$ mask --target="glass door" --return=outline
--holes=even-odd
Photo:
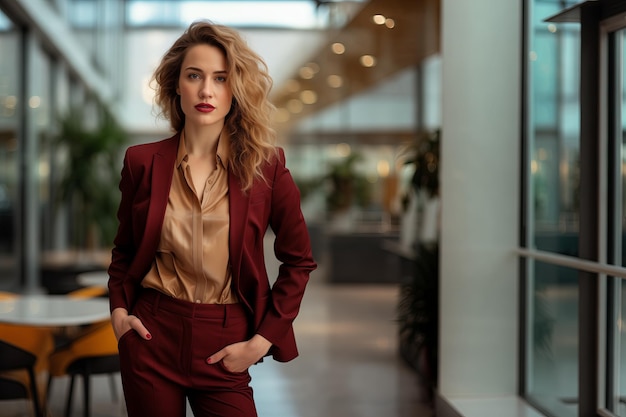
[[[603,87],[606,95],[607,169],[607,209],[608,263],[617,266],[626,267],[626,245],[624,241],[626,233],[626,27],[616,28],[609,22],[606,26],[605,43],[606,82]],[[626,319],[626,280],[619,277],[608,278],[607,287],[607,347],[606,374],[607,388],[606,409],[618,416],[626,416],[626,336],[624,326]],[[621,25],[625,19],[621,16],[610,20]]]

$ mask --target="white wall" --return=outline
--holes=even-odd
[[[518,329],[518,263],[513,251],[518,243],[520,131],[521,33],[521,2],[496,0],[442,0],[442,153],[441,190],[442,194],[440,320],[439,394],[446,399],[515,396],[517,391]]]

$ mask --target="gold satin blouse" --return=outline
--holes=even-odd
[[[230,150],[228,137],[221,136],[218,142],[216,168],[207,178],[201,199],[195,193],[184,138],[182,132],[160,239],[155,259],[151,268],[142,281],[142,287],[153,288],[173,297],[197,303],[226,304],[239,302],[231,290],[231,273],[229,265],[229,232],[228,165]]]

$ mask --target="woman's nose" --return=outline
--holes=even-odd
[[[207,81],[202,84],[202,88],[200,90],[199,94],[201,98],[205,98],[212,97],[213,95],[213,91],[212,84],[208,81]]]

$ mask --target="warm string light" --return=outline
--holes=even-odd
[[[362,66],[367,68],[374,67],[376,64],[376,59],[374,56],[370,55],[362,55],[359,60]]]
[[[329,75],[327,78],[327,84],[332,88],[340,88],[343,84],[343,79],[341,76],[333,74],[334,75]]]
[[[340,55],[344,54],[346,50],[345,45],[339,42],[336,42],[332,44],[331,47],[332,52],[338,55]]]
[[[288,94],[297,94],[297,98],[293,98],[288,101],[285,107],[278,110],[275,116],[275,120],[281,122],[287,122],[290,118],[289,114],[297,114],[303,111],[305,105],[312,105],[318,102],[318,93],[311,89],[302,89],[302,84],[297,80],[291,79],[286,82],[285,89]],[[310,62],[302,66],[298,71],[298,76],[303,80],[312,80],[321,70],[320,66],[314,62]],[[395,28],[396,23],[394,19],[388,17],[382,14],[376,14],[372,16],[372,22],[377,25],[384,26],[389,29]],[[344,80],[342,76],[338,74],[331,74],[326,77],[326,84],[331,88],[336,89],[341,88],[344,84]],[[358,58],[360,65],[366,68],[371,68],[377,66],[377,60],[375,56],[370,54],[364,54]],[[330,46],[332,53],[336,55],[342,55],[346,53],[347,49],[344,43],[340,42],[333,42]]]

